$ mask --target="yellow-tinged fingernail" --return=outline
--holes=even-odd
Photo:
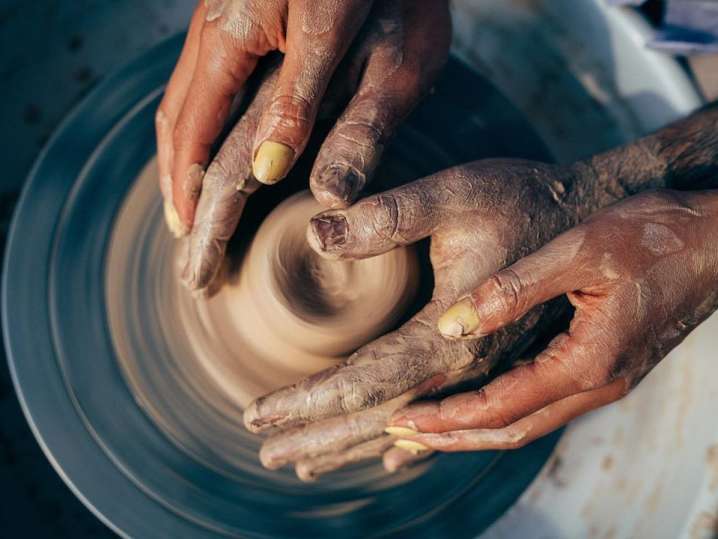
[[[164,204],[164,215],[167,226],[175,238],[181,238],[185,236],[189,233],[189,229],[181,220],[173,204],[165,199]]]
[[[275,184],[286,176],[293,161],[294,156],[294,152],[291,148],[284,144],[271,141],[265,141],[260,146],[256,153],[253,164],[253,174],[258,181],[265,184]]]
[[[385,433],[392,435],[403,437],[401,436],[413,436],[419,433],[415,430],[407,427],[395,426],[389,426],[384,429]]]
[[[397,440],[394,444],[395,446],[408,451],[415,455],[425,451],[429,451],[428,447],[418,442],[409,440]]]
[[[438,322],[438,328],[441,334],[447,337],[458,338],[472,335],[479,327],[479,318],[471,298],[466,297],[449,308],[440,318]]]

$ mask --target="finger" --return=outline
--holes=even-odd
[[[349,359],[335,367],[322,371],[295,384],[281,389],[255,400],[244,412],[244,422],[247,429],[256,433],[272,427],[286,427],[371,408],[406,393],[417,395],[426,393],[446,382],[447,377],[441,373],[445,366],[442,358],[423,347],[430,345],[427,339],[405,338],[400,330],[380,338],[355,352]],[[447,350],[447,355],[451,355],[453,351]]]
[[[335,417],[286,430],[267,439],[260,448],[260,460],[267,469],[277,469],[291,462],[313,459],[322,455],[342,452],[361,443],[383,436],[387,421],[393,412],[410,402],[411,395],[406,395],[368,410]]]
[[[388,450],[393,446],[394,440],[388,436],[382,436],[380,437],[360,444],[338,453],[332,453],[311,459],[302,460],[297,463],[295,467],[296,474],[302,481],[309,482],[317,479],[319,476],[341,468],[347,465],[370,459],[379,458]]]
[[[594,284],[595,267],[582,249],[584,237],[584,227],[579,226],[561,235],[536,252],[495,274],[468,295],[449,308],[439,319],[438,328],[441,334],[450,338],[478,338],[489,334],[521,318],[532,308],[558,296]]]
[[[261,112],[271,97],[276,79],[276,71],[266,77],[247,109],[228,136],[208,169],[203,182],[203,188],[199,201],[189,242],[188,254],[182,274],[183,281],[190,290],[201,290],[209,286],[217,274],[224,258],[227,244],[235,231],[247,199],[260,185],[253,177],[251,171],[251,145]]]
[[[389,473],[393,473],[401,469],[407,468],[417,463],[427,459],[434,453],[430,451],[412,452],[398,447],[392,447],[382,454],[383,468]]]
[[[444,432],[467,429],[504,427],[554,402],[572,395],[607,385],[615,379],[613,368],[620,353],[621,343],[610,335],[611,331],[595,331],[600,325],[584,321],[579,312],[572,321],[569,331],[554,338],[545,350],[531,363],[516,367],[495,379],[478,391],[455,395],[438,402],[421,403],[397,412],[390,421],[390,425],[410,428],[420,432]]]
[[[629,387],[626,379],[617,379],[609,385],[593,390],[574,395],[553,403],[538,411],[517,421],[506,427],[497,429],[483,429],[461,430],[439,434],[420,434],[406,438],[427,448],[442,451],[507,450],[520,448],[556,430],[574,419],[591,411],[616,401],[623,397],[627,392]]]
[[[197,60],[201,32],[205,17],[206,10],[204,2],[200,2],[192,17],[185,42],[176,66],[171,76],[155,117],[158,156],[157,160],[161,191],[164,199],[164,210],[166,222],[171,232],[177,237],[184,236],[188,231],[180,220],[172,200],[172,162],[174,153],[173,142],[173,133],[175,125],[187,93]]]
[[[256,136],[253,169],[255,177],[262,183],[271,184],[281,180],[287,173],[305,146],[313,127],[319,106],[333,72],[362,24],[372,3],[361,0],[350,0],[342,2],[331,0],[298,0],[290,2],[287,26],[287,52],[272,101],[264,113]]]
[[[426,320],[434,320],[438,304],[431,302],[411,320],[396,331],[388,334],[361,348],[345,362],[255,400],[244,412],[244,424],[249,431],[258,432],[274,427],[287,427],[371,408],[406,393],[413,398],[448,388],[464,381],[482,379],[500,358],[511,359],[512,349],[521,349],[525,344],[524,334],[537,322],[528,320],[512,329],[500,332],[485,341],[485,345],[477,348],[460,341],[438,340],[433,325]]]
[[[223,127],[228,115],[232,101],[256,66],[258,58],[256,52],[250,52],[243,46],[243,42],[222,28],[222,18],[205,21],[201,34],[195,69],[173,132],[174,156],[172,168],[173,195],[176,208],[182,222],[187,228],[192,226],[196,205],[202,185],[203,172],[212,146]]]
[[[444,221],[452,218],[454,208],[454,192],[442,185],[442,174],[440,173],[380,194],[364,198],[346,210],[332,210],[318,214],[311,219],[307,232],[307,239],[311,247],[322,256],[335,259],[364,258],[384,253],[398,246],[407,245],[428,237]]]
[[[370,179],[386,144],[398,125],[427,91],[446,59],[449,42],[449,32],[432,31],[436,28],[449,28],[449,15],[446,2],[422,2],[421,9],[408,3],[382,2],[375,4],[371,18],[371,25],[364,39],[368,50],[364,72],[356,93],[321,147],[310,178],[312,192],[320,203],[329,208],[344,208],[352,203]]]
[[[393,413],[407,404],[417,396],[419,390],[411,391],[377,406],[357,412],[310,423],[298,427],[294,427],[269,437],[263,444],[260,450],[260,460],[267,469],[276,469],[293,462],[304,462],[302,473],[308,476],[309,470],[321,462],[315,460],[328,455],[328,461],[337,463],[349,456],[343,454],[355,447],[380,437],[389,438],[384,436],[387,422]],[[389,439],[388,447],[392,445],[396,439],[395,435]]]

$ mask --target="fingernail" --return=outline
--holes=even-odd
[[[332,250],[335,247],[344,245],[346,241],[347,231],[347,222],[345,217],[340,214],[335,214],[331,215],[321,215],[313,217],[310,222],[312,229],[322,251]]]
[[[265,184],[273,184],[285,177],[292,163],[294,156],[294,152],[291,148],[284,144],[271,141],[265,141],[260,146],[256,153],[253,164],[253,174],[258,181]]]
[[[187,171],[182,187],[183,191],[188,198],[193,201],[197,200],[201,191],[202,183],[205,172],[203,167],[199,164],[196,163],[191,165]]]
[[[388,434],[397,436],[401,437],[417,435],[419,433],[415,430],[410,428],[397,426],[385,427],[384,432]]]
[[[178,239],[184,237],[189,233],[189,229],[181,220],[174,206],[170,201],[164,200],[164,215],[167,226],[174,237]]]
[[[397,440],[394,444],[395,446],[408,451],[415,455],[417,455],[422,452],[430,450],[429,448],[421,443],[409,440]]]
[[[449,308],[440,318],[438,322],[438,328],[440,333],[446,337],[459,338],[469,336],[475,336],[474,333],[479,327],[479,318],[472,300],[467,296]]]
[[[332,198],[340,201],[345,204],[351,203],[356,197],[357,193],[360,188],[360,178],[352,168],[340,166],[327,166],[319,175],[316,181],[316,187],[323,191],[324,196],[328,195]]]

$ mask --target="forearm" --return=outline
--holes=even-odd
[[[574,165],[579,179],[574,188],[576,201],[593,200],[591,204],[583,204],[582,212],[585,217],[600,208],[627,197],[652,188],[666,188],[680,190],[694,190],[718,187],[718,101],[706,106],[687,117],[635,142],[598,155]],[[588,192],[593,192],[593,197],[583,196]]]

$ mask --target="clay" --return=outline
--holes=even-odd
[[[362,344],[378,336],[395,324],[413,294],[417,280],[417,266],[415,256],[408,248],[371,259],[346,262],[325,260],[309,248],[305,236],[305,226],[320,207],[307,191],[295,195],[278,206],[260,227],[238,272],[229,277],[215,297],[201,301],[205,327],[212,327],[233,352],[219,361],[217,357],[203,364],[228,395],[244,408],[256,394],[243,387],[243,370],[247,364],[254,370],[264,368],[270,376],[295,372],[311,372],[332,365]]]
[[[307,222],[320,209],[308,191],[294,196],[273,210],[257,230],[249,229],[246,234],[254,236],[244,256],[233,249],[231,265],[223,269],[224,283],[213,296],[196,298],[180,281],[181,261],[187,246],[173,240],[160,222],[162,211],[156,169],[152,162],[137,181],[116,221],[108,256],[107,307],[113,342],[121,371],[138,403],[160,430],[182,449],[215,468],[233,470],[259,467],[256,438],[242,428],[242,411],[255,398],[321,370],[338,365],[353,349],[391,329],[406,311],[417,281],[416,253],[407,248],[371,260],[352,262],[326,261],[307,246],[305,233]],[[403,401],[384,413],[384,422],[393,410],[409,402]]]
[[[391,326],[401,314],[416,284],[416,260],[410,250],[404,249],[376,258],[346,262],[330,261],[321,257],[308,246],[304,230],[310,218],[320,210],[320,206],[307,191],[290,198],[277,207],[259,229],[244,263],[239,285],[245,287],[251,295],[251,308],[238,303],[233,307],[239,312],[254,314],[243,323],[254,331],[253,339],[263,348],[264,355],[277,357],[301,351],[322,356],[339,357],[347,354]]]

